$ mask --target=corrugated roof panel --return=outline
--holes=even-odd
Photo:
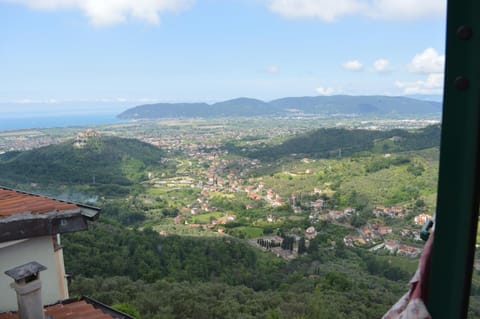
[[[0,218],[24,213],[40,214],[57,211],[61,211],[74,210],[79,208],[76,204],[45,197],[35,195],[4,188],[0,188]]]
[[[42,236],[84,230],[88,228],[87,221],[97,220],[100,209],[99,208],[87,206],[59,200],[39,195],[26,193],[21,191],[0,187],[0,242],[16,240],[31,237]]]

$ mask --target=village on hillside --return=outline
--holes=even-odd
[[[225,145],[230,141],[242,141],[246,148],[272,142],[278,143],[285,138],[306,131],[310,126],[281,125],[276,127],[249,126],[248,128],[216,124],[205,125],[196,123],[177,127],[177,123],[163,122],[162,130],[154,129],[159,123],[140,126],[134,123],[82,130],[68,130],[68,134],[74,134],[72,145],[81,150],[90,140],[103,135],[123,136],[137,139],[165,150],[167,157],[160,159],[165,166],[174,167],[174,174],[169,174],[164,171],[149,171],[143,184],[147,189],[147,195],[140,195],[137,199],[130,196],[126,200],[146,208],[146,215],[158,220],[154,207],[158,198],[169,205],[172,212],[153,227],[162,235],[182,233],[216,236],[234,236],[247,239],[254,246],[283,258],[290,259],[306,252],[311,240],[315,239],[326,223],[343,228],[348,233],[336,241],[346,246],[361,248],[376,252],[418,258],[424,244],[419,235],[421,226],[431,217],[424,209],[416,210],[409,205],[398,204],[394,205],[376,202],[367,215],[364,208],[340,204],[332,200],[336,192],[331,185],[337,181],[291,185],[293,180],[312,180],[334,168],[313,158],[304,157],[279,164],[232,153]],[[0,138],[9,150],[21,150],[69,140],[73,135],[55,134],[54,138],[40,131],[25,131],[23,135],[16,135],[14,142],[6,132]],[[282,225],[287,222],[296,222],[300,226],[285,230]],[[360,214],[365,219],[363,223],[357,223]],[[258,172],[271,172],[265,176]],[[398,123],[388,124],[395,127]]]

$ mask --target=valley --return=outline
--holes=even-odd
[[[214,283],[227,290],[237,286],[248,290],[252,298],[266,298],[265,293],[278,299],[253,317],[276,318],[318,318],[319,314],[336,313],[332,318],[354,317],[363,318],[379,317],[405,291],[406,283],[415,270],[424,242],[420,237],[421,226],[433,215],[436,198],[440,128],[435,119],[423,118],[404,120],[333,118],[252,118],[153,120],[135,121],[103,126],[40,130],[42,136],[57,138],[53,144],[27,150],[21,143],[11,147],[19,149],[0,156],[1,182],[5,186],[82,202],[102,208],[101,223],[88,232],[64,236],[67,270],[80,275],[73,282],[73,291],[98,297],[108,303],[127,303],[148,317],[168,318],[146,307],[146,295],[130,300],[125,294],[106,295],[101,287],[91,290],[89,280],[95,279],[95,286],[109,280],[111,285],[141,285],[143,290],[151,290],[156,285],[169,285],[173,282],[187,282],[183,292],[217,288],[199,286]],[[301,291],[286,309],[279,307],[295,291]],[[348,307],[340,301],[354,293],[360,296]],[[246,306],[227,316],[245,316],[252,308]],[[376,298],[375,307],[358,312],[363,304],[373,304],[365,299]],[[383,300],[373,296],[380,287],[385,287]],[[36,139],[39,134],[34,134],[22,140]],[[321,302],[322,307],[316,308],[314,300]],[[162,298],[173,298],[163,291]],[[181,318],[177,309],[170,312]],[[475,274],[474,289],[478,288]]]

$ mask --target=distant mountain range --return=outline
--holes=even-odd
[[[201,103],[162,103],[141,105],[128,109],[117,116],[121,119],[142,119],[165,118],[212,117],[259,116],[292,116],[332,114],[383,115],[408,115],[437,114],[441,112],[442,106],[441,102],[428,101],[404,97],[380,96],[358,96],[336,95],[334,96],[299,97],[288,97],[266,102],[261,100],[249,98],[238,98],[213,104]]]
[[[413,94],[409,95],[404,96],[406,97],[412,98],[414,99],[430,101],[441,102],[443,101],[443,95],[435,94]]]

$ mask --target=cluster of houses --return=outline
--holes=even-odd
[[[416,257],[420,256],[422,252],[422,248],[415,247],[410,245],[402,244],[400,242],[396,241],[385,241],[385,242],[372,248],[371,251],[376,251],[383,248],[383,249],[387,250],[390,254],[396,254],[397,256]]]
[[[399,206],[391,206],[389,207],[381,205],[377,206],[373,209],[372,214],[376,217],[383,217],[398,218],[402,218],[405,216],[405,212],[403,207]]]
[[[413,257],[417,257],[421,254],[422,249],[418,247],[401,243],[399,239],[395,240],[391,240],[389,235],[393,233],[393,228],[389,226],[384,226],[377,224],[369,224],[358,230],[358,235],[351,235],[345,236],[343,240],[345,245],[352,247],[370,246],[375,245],[369,249],[372,251],[376,251],[380,249],[384,249],[390,253],[403,256]],[[399,230],[400,238],[404,240],[422,242],[419,230],[413,230],[406,228]]]
[[[185,145],[182,146],[192,159],[196,159],[200,165],[208,165],[203,179],[197,183],[190,178],[187,183],[192,187],[201,187],[201,195],[186,208],[190,215],[198,215],[216,211],[216,208],[211,206],[208,200],[213,192],[240,193],[246,193],[247,197],[254,201],[261,201],[266,203],[271,207],[277,207],[289,204],[295,214],[304,213],[305,205],[309,206],[309,220],[314,225],[318,221],[326,221],[341,224],[357,213],[351,206],[341,210],[327,209],[325,199],[317,199],[308,203],[301,202],[296,194],[291,194],[289,199],[283,200],[281,196],[272,189],[267,188],[263,181],[251,178],[247,179],[249,171],[262,165],[257,160],[244,158],[240,159],[225,159],[229,151],[222,150],[214,145],[203,143],[193,143],[189,146]],[[375,250],[384,249],[391,253],[408,256],[416,256],[421,252],[419,248],[388,239],[393,232],[392,227],[373,223],[358,229],[358,235],[349,235],[343,239],[346,246],[366,247],[374,245]],[[405,209],[401,206],[392,206],[378,205],[372,211],[372,215],[377,218],[404,218],[406,214]],[[190,224],[191,227],[212,227],[235,220],[235,217],[227,215],[223,218],[211,220],[209,225]],[[401,229],[399,237],[410,241],[420,240],[418,230]],[[303,236],[307,241],[317,236],[317,231],[314,226],[311,226],[304,230]],[[425,214],[415,215],[414,224],[423,225],[431,216]],[[276,236],[264,240],[271,240],[274,249],[281,249],[274,245],[281,242],[283,238]],[[328,187],[324,190],[317,188],[313,189],[315,194],[321,194],[332,195]],[[273,223],[277,221],[277,217],[273,214],[266,215],[266,222]],[[186,223],[186,218],[178,216],[176,222]],[[308,163],[310,159],[304,159],[303,162]],[[206,151],[208,145],[211,150]],[[247,205],[247,209],[254,207]]]
[[[208,180],[202,190],[202,198],[197,199],[190,209],[192,215],[211,212],[213,208],[209,206],[207,198],[212,191],[226,190],[232,192],[245,192],[249,198],[255,201],[266,201],[272,208],[288,204],[272,189],[266,189],[264,182],[250,178],[246,181],[239,179],[239,175],[231,171],[225,178],[219,179],[221,173],[229,163],[217,160],[213,157],[212,165],[208,171]],[[375,245],[372,250],[384,249],[391,253],[407,256],[416,257],[421,253],[421,249],[414,246],[403,244],[398,241],[387,240],[389,234],[393,233],[392,227],[378,224],[369,224],[358,230],[358,235],[354,236],[350,235],[343,238],[345,245],[358,247]],[[320,220],[340,223],[357,213],[351,206],[341,210],[326,209],[326,203],[324,199],[318,199],[310,203],[309,220],[313,223]],[[406,214],[405,209],[400,206],[388,206],[378,205],[372,211],[373,216],[379,218],[383,217],[394,218],[404,218]],[[420,240],[419,231],[407,229],[400,229],[400,237],[409,240]],[[292,194],[289,201],[294,213],[303,213],[302,207],[298,206],[299,202],[296,194]],[[317,236],[317,232],[312,225],[305,230],[303,236],[307,241]],[[421,214],[414,217],[414,223],[418,225],[424,224],[432,216],[425,214]],[[268,222],[273,223],[277,221],[277,217],[273,213],[266,216]],[[281,237],[273,237],[266,240],[271,240],[272,244],[281,243]],[[228,222],[228,218],[223,221],[213,221],[212,226]],[[255,165],[258,163],[243,163],[247,165]],[[274,245],[272,246],[278,250],[282,250]],[[190,225],[199,227],[202,225]]]
[[[343,210],[328,210],[326,214],[323,214],[318,216],[318,220],[327,221],[333,221],[333,222],[341,220],[349,217],[355,214],[355,209],[351,208],[352,207],[348,207]],[[309,218],[311,219],[315,219],[315,215],[310,214]]]
[[[427,223],[428,221],[432,219],[432,216],[427,214],[420,214],[414,217],[414,223],[417,225],[423,225]]]
[[[411,245],[403,244],[399,241],[389,240],[385,240],[380,243],[369,249],[371,251],[377,251],[381,249],[386,249],[389,253],[394,254],[401,256],[413,257],[417,257],[422,253],[422,248],[417,247]],[[345,236],[343,241],[346,246],[352,247],[356,247],[364,245],[368,243],[367,240],[360,236]]]
[[[282,200],[281,196],[272,189],[265,190],[265,185],[261,180],[255,188],[252,186],[248,185],[243,188],[249,198],[255,201],[264,201],[268,203],[272,207],[277,207],[286,205],[286,203]],[[250,183],[254,183],[254,179],[249,179],[248,182]]]
[[[32,130],[27,131],[5,132],[0,132],[0,154],[11,151],[21,151],[28,150],[61,142],[64,139],[58,137],[46,135],[46,134],[40,131]]]
[[[350,235],[344,237],[344,241],[345,245],[353,247],[354,246],[361,246],[365,245],[378,243],[378,242],[383,240],[383,237],[387,235],[392,233],[392,228],[387,226],[383,226],[376,224],[371,225],[367,225],[358,230],[358,235],[354,236]]]

